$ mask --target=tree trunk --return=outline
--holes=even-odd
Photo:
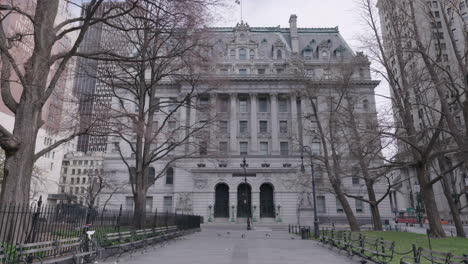
[[[137,229],[143,229],[145,225],[146,213],[146,208],[145,204],[146,200],[146,191],[144,191],[144,189],[138,191],[134,198],[134,220],[133,218],[134,223],[134,227]]]
[[[417,170],[417,176],[421,187],[421,193],[425,208],[427,218],[431,232],[431,235],[436,238],[442,238],[446,236],[444,231],[440,222],[440,217],[435,198],[433,187],[429,182],[430,182],[427,174],[427,170],[425,165],[421,165]]]
[[[21,140],[17,149],[5,152],[4,182],[3,180],[1,197],[0,201],[5,204],[14,203],[18,204],[22,203],[26,204],[29,203],[29,194],[31,181],[31,177],[35,161],[34,160],[37,133],[39,125],[42,121],[40,119],[40,111],[30,104],[22,104],[17,108],[16,119],[13,134],[14,137]]]
[[[365,179],[366,186],[368,195],[368,198],[370,202],[370,207],[372,218],[373,225],[373,229],[377,231],[382,231],[383,229],[380,213],[377,202],[375,192],[373,188],[373,182],[367,179]]]
[[[450,183],[446,176],[447,175],[442,175],[442,182],[441,182],[444,194],[447,200],[455,227],[456,227],[457,236],[460,237],[465,238],[466,236],[462,222],[460,217],[460,213],[456,204],[452,196],[453,191],[452,190]],[[439,158],[438,161],[441,172],[442,173],[447,170],[447,167],[444,158]]]
[[[346,197],[340,188],[335,188],[336,194],[336,195],[342,206],[348,221],[351,231],[357,232],[360,231],[359,225],[355,216],[352,210]]]

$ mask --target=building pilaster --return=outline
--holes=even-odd
[[[255,93],[251,93],[250,96],[251,107],[250,116],[250,139],[251,151],[254,153],[258,152],[258,127],[257,114],[258,110],[257,105],[257,96]]]
[[[237,143],[237,125],[238,121],[237,114],[237,94],[235,93],[231,93],[230,96],[230,114],[229,112],[230,118],[230,153],[234,155],[238,154]]]
[[[279,136],[278,129],[279,125],[278,116],[278,94],[276,93],[271,93],[271,129],[272,149],[272,154],[275,155],[279,155]]]

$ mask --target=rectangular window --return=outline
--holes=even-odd
[[[320,155],[321,153],[321,147],[320,142],[313,142],[311,145],[311,150],[313,155]]]
[[[356,211],[357,213],[361,213],[364,212],[364,202],[362,200],[356,199],[355,198],[355,203]],[[364,198],[361,196],[359,196],[359,198]]]
[[[280,142],[280,154],[283,156],[288,156],[289,154],[289,146],[288,142]]]
[[[356,176],[353,176],[352,179],[352,184],[355,185],[360,185],[360,178]]]
[[[326,213],[326,206],[325,197],[323,196],[317,196],[317,209],[318,213]]]
[[[239,121],[239,130],[240,134],[244,134],[248,133],[248,121],[242,120],[244,121]]]
[[[287,121],[280,121],[280,133],[283,134],[287,134],[288,132],[288,126]]]
[[[248,142],[240,142],[240,154],[243,155],[247,155],[248,153]]]
[[[72,175],[76,174],[75,173],[75,169],[72,169]]]
[[[239,69],[239,74],[242,75],[247,75],[247,69]]]
[[[259,132],[262,133],[267,133],[268,131],[268,121],[261,120],[260,122],[259,120]]]
[[[207,142],[205,141],[201,141],[200,143],[199,154],[202,155],[207,155]]]
[[[265,74],[265,69],[261,68],[263,69],[259,69],[257,70],[258,74]]]
[[[71,178],[71,184],[74,184],[75,179],[73,178]]]
[[[166,212],[172,212],[172,196],[164,196],[163,201],[163,210],[164,214]]]
[[[340,213],[344,212],[342,205],[338,198],[336,198],[336,210],[339,214]]]
[[[222,153],[227,153],[228,151],[228,143],[226,142],[219,142],[219,151]]]
[[[80,184],[80,178],[77,178],[76,181],[77,184]]]
[[[276,69],[277,74],[282,74],[284,71],[285,70],[281,68],[277,68],[279,69]]]
[[[173,130],[176,128],[176,121],[168,121],[168,129]]]
[[[259,112],[268,112],[268,101],[266,97],[261,97],[258,99],[259,105]]]
[[[263,155],[268,155],[268,142],[260,142],[260,154]]]
[[[246,98],[243,98],[239,99],[239,112],[243,113],[247,113],[248,111],[248,102]]]
[[[283,112],[288,112],[287,105],[288,107],[287,100],[288,99],[282,98],[281,97],[278,101],[279,112],[285,113]]]
[[[220,133],[224,134],[228,134],[229,133],[228,130],[228,121],[220,121],[219,126],[220,124]]]
[[[228,98],[221,98],[220,101],[220,106],[219,108],[220,112],[228,112],[229,108],[229,102]]]
[[[222,68],[221,70],[220,68],[220,73],[223,74],[227,74],[228,73],[228,69],[224,68]]]
[[[153,206],[153,197],[149,196],[150,197],[146,197],[145,206],[146,212],[152,212]]]

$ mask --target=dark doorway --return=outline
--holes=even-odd
[[[262,184],[260,188],[260,217],[275,217],[274,194],[273,186],[270,184]]]
[[[219,217],[228,218],[229,216],[229,187],[225,184],[218,184],[215,189],[215,200],[214,213],[214,217]]]
[[[237,210],[237,217],[247,217],[247,216],[251,217],[251,189],[250,185],[243,183],[238,186],[238,192],[237,197],[238,201]]]

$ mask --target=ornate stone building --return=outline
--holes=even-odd
[[[358,103],[356,108],[360,115],[376,119],[374,89],[379,82],[371,80],[368,60],[361,54],[355,54],[343,39],[337,28],[297,28],[296,15],[290,17],[290,28],[270,27],[252,27],[242,22],[231,28],[210,28],[211,39],[215,42],[211,55],[215,58],[203,68],[206,80],[218,80],[215,87],[208,87],[211,83],[204,84],[207,92],[198,96],[198,104],[209,104],[213,107],[207,112],[183,108],[179,110],[179,119],[174,122],[194,124],[216,114],[216,125],[206,131],[206,141],[200,143],[200,156],[178,161],[149,189],[147,199],[147,210],[170,211],[199,214],[204,217],[205,221],[224,222],[243,222],[248,212],[249,202],[254,223],[312,223],[312,206],[309,156],[305,154],[306,172],[301,171],[302,146],[309,146],[313,154],[321,155],[321,146],[313,136],[315,124],[306,118],[313,112],[310,101],[300,96],[300,90],[304,88],[293,65],[293,61],[300,61],[304,72],[319,85],[316,96],[319,118],[326,119],[327,101],[333,95],[335,82],[333,77],[339,66],[355,58],[362,59],[362,68],[353,75],[353,85]],[[325,191],[327,183],[325,174],[316,168],[315,174],[319,187],[317,196],[318,210],[322,222],[345,220],[344,212],[332,193]],[[128,181],[128,170],[109,145],[103,169],[117,181]],[[108,206],[117,208],[122,204],[128,209],[133,209],[133,199],[130,187],[114,194]],[[358,177],[343,178],[343,184],[350,194],[366,196],[365,189]],[[369,221],[370,217],[369,207],[358,200],[350,199],[350,203],[358,218]],[[181,84],[172,84],[160,98],[177,98],[189,88]],[[384,200],[381,204],[381,212],[383,219],[391,216],[389,202]],[[386,186],[378,186],[377,191],[380,196],[386,191]],[[164,165],[154,164],[156,171]],[[191,145],[181,151],[191,151]],[[243,167],[244,157],[247,163]]]

